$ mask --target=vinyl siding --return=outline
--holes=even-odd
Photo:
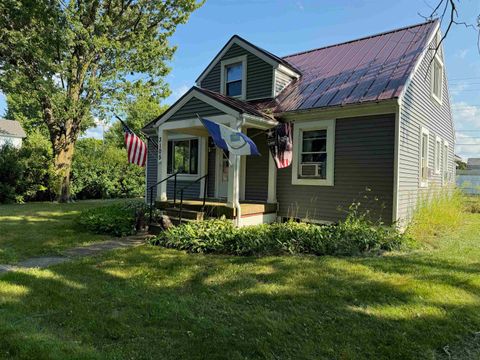
[[[146,185],[147,190],[151,185],[152,186],[157,182],[158,158],[158,150],[155,142],[149,139],[147,143],[148,151],[147,155],[146,176]],[[151,202],[150,191],[147,191],[146,197],[148,198],[146,200],[148,204]],[[156,199],[157,189],[156,185],[153,188],[153,199]]]
[[[292,78],[284,73],[276,70],[275,73],[275,93],[276,95],[280,94],[283,90],[292,80]]]
[[[233,44],[221,59],[217,63],[201,82],[200,86],[213,91],[220,92],[221,86],[221,61],[240,56],[247,55],[247,69],[246,100],[272,98],[273,71],[273,67],[269,64],[236,44]]]
[[[440,175],[434,174],[435,143],[437,135],[449,144],[448,161],[448,170],[451,179],[444,185],[453,184],[455,167],[454,160],[454,131],[445,69],[444,65],[442,101],[441,105],[431,97],[431,69],[430,65],[433,55],[433,51],[428,51],[405,91],[401,107],[399,142],[399,171],[398,178],[399,182],[398,195],[398,217],[403,223],[410,218],[419,199],[434,188],[442,187],[442,179],[441,175],[444,170],[442,164]],[[428,188],[419,188],[420,168],[420,134],[422,126],[429,130],[429,166],[432,170]]]
[[[184,199],[198,199],[200,195],[200,182],[197,182],[188,188],[184,190]],[[180,190],[185,187],[191,184],[193,181],[183,180],[177,180],[177,199],[180,199]],[[174,191],[174,180],[167,180],[167,199],[173,199]]]
[[[212,106],[196,98],[192,98],[179,109],[177,110],[175,114],[170,117],[167,121],[168,122],[196,118],[196,114],[199,114],[201,116],[212,116],[225,114],[223,112]]]
[[[390,222],[392,217],[393,198],[395,117],[394,113],[387,115],[337,119],[335,129],[335,143],[334,186],[320,186],[292,185],[292,167],[277,170],[277,200],[279,204],[279,216],[285,217],[335,222],[345,217],[345,211],[353,201],[359,201],[370,209],[373,217],[380,217],[386,222]],[[363,198],[366,194],[368,199]],[[378,201],[373,200],[377,197]]]
[[[266,141],[266,137],[264,131],[255,129],[248,129],[247,134],[256,144],[261,156],[246,156],[245,200],[253,200],[266,201],[268,196],[268,186],[269,152]]]

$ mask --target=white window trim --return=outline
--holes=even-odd
[[[443,144],[442,139],[438,136],[436,136],[435,140],[434,167],[434,171],[436,175],[442,174],[441,173],[442,166],[443,156],[442,158]]]
[[[177,176],[177,180],[192,180],[198,178],[200,175],[200,163],[201,141],[200,137],[198,137],[192,136],[192,137],[181,135],[183,134],[175,135],[171,134],[168,138],[168,139],[167,143],[171,141],[176,142],[176,141],[191,140],[197,139],[198,140],[198,144],[199,150],[198,148],[197,169],[197,173],[195,174],[178,174]],[[166,177],[172,175],[172,173],[168,173],[168,156],[171,154],[168,154],[168,145],[167,148],[167,153],[165,159],[167,163],[167,173]]]
[[[294,123],[293,146],[292,172],[292,185],[298,185],[330,186],[334,186],[334,163],[335,153],[334,155],[335,147],[335,119],[330,120],[308,121],[296,122]],[[301,148],[301,134],[303,131],[316,130],[323,130],[323,129],[327,130],[327,174],[326,179],[313,179],[299,178],[298,173]]]
[[[443,156],[442,158],[443,162],[442,166],[443,168],[441,176],[442,176],[442,182],[444,183],[448,183],[449,179],[445,179],[445,178],[449,171],[449,164],[448,160],[449,150],[449,143],[446,141],[444,141],[443,146]]]
[[[242,63],[242,94],[234,97],[242,100],[246,100],[246,87],[247,75],[246,77],[247,71],[247,55],[243,55],[236,57],[221,61],[221,88],[220,90],[221,94],[226,95],[226,66],[237,63]]]
[[[430,137],[429,130],[423,127],[421,127],[420,135],[419,148],[419,186],[423,188],[428,187],[428,179],[429,159],[429,153]],[[427,174],[427,179],[425,180],[422,179],[422,148],[423,136],[427,134],[427,150],[426,154]]]
[[[431,95],[434,100],[440,105],[442,105],[443,90],[444,74],[444,65],[438,52],[437,53],[433,59],[431,65]],[[434,90],[434,81],[435,63],[439,65],[440,67],[440,97],[437,97]]]

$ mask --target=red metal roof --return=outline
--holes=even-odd
[[[289,85],[268,107],[273,107],[275,112],[283,112],[384,100],[395,98],[399,96],[419,56],[428,45],[428,40],[437,25],[436,20],[399,29],[339,44],[286,56],[282,58],[302,73],[300,79]]]

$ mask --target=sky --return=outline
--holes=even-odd
[[[180,26],[170,40],[178,48],[174,58],[170,63],[172,70],[167,79],[173,94],[165,100],[165,104],[171,104],[187,91],[201,72],[233,34],[237,34],[262,48],[280,56],[341,42],[425,21],[421,15],[428,16],[439,0],[318,0],[314,1],[298,0],[207,0],[203,6],[192,14],[188,22]],[[477,34],[475,30],[460,25],[452,27],[444,46],[445,60],[457,140],[456,152],[465,159],[469,157],[480,157],[480,55],[477,45]],[[480,11],[480,0],[463,0],[459,6],[459,20],[474,24]],[[101,123],[97,127],[88,130],[86,136],[101,138],[103,131]],[[4,114],[6,107],[4,96],[0,94],[0,117]]]

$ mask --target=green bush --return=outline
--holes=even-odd
[[[319,225],[293,222],[266,224],[236,228],[231,221],[224,219],[207,220],[202,222],[193,222],[174,227],[162,233],[153,242],[164,247],[174,248],[191,252],[228,254],[244,256],[253,255],[298,254],[331,255],[349,255],[398,249],[405,242],[405,237],[393,228],[372,224],[365,220],[354,220],[348,217],[347,220],[336,225]]]
[[[21,201],[21,188],[25,170],[24,165],[19,159],[20,157],[20,150],[8,144],[0,147],[0,203],[9,203]]]
[[[90,231],[97,233],[118,236],[123,236],[135,234],[143,224],[146,211],[146,207],[144,203],[139,201],[128,201],[126,202],[118,203],[86,210],[81,213],[79,219],[79,224],[83,226]]]
[[[136,165],[128,163],[126,148],[119,148],[109,144],[105,144],[100,140],[89,138],[84,139],[80,139],[77,144],[72,166],[72,180],[71,187],[72,195],[78,199],[90,199],[125,198],[140,197],[144,195],[145,169]]]

